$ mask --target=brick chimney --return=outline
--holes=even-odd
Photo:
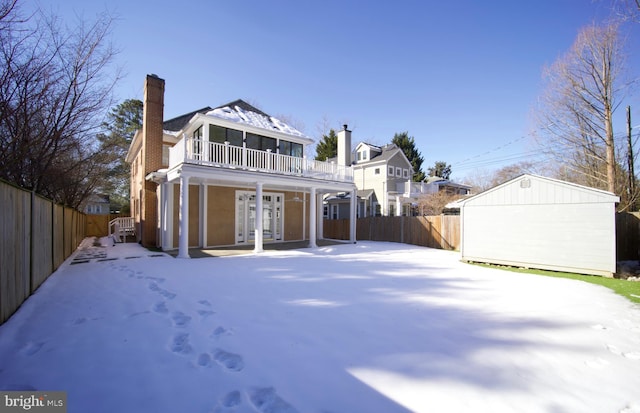
[[[347,166],[351,166],[351,132],[347,128],[347,124],[343,125],[343,130],[339,131],[337,135],[337,159],[338,165]]]
[[[146,75],[144,90],[142,138],[143,169],[145,176],[162,168],[164,91],[165,81],[154,74]],[[143,245],[151,247],[158,245],[158,226],[156,184],[145,180],[144,190],[141,196],[141,203],[143,207],[141,211],[141,240]]]

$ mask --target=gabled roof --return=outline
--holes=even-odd
[[[362,144],[366,145],[376,150],[376,154],[371,159],[363,161],[358,162],[353,166],[365,166],[368,164],[380,163],[389,161],[394,157],[399,155],[403,157],[408,164],[411,165],[401,148],[398,147],[394,144],[388,144],[380,147],[362,142],[358,144],[358,146]],[[377,153],[378,150],[382,152]]]
[[[468,198],[463,201],[463,206],[503,204],[507,203],[516,204],[565,204],[588,203],[616,203],[620,200],[618,196],[610,192],[556,179],[530,174],[524,174],[515,178]],[[523,192],[522,189],[532,189]]]
[[[304,134],[295,128],[276,118],[267,114],[247,103],[239,99],[211,110],[206,113],[207,116],[212,116],[234,122],[259,128],[284,133],[290,135],[307,138]]]
[[[168,131],[180,131],[188,122],[193,116],[199,113],[206,113],[212,110],[212,108],[208,106],[201,109],[196,110],[179,116],[165,121],[163,123],[163,130]]]

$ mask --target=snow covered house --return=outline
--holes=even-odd
[[[159,247],[165,250],[178,249],[178,256],[188,258],[188,247],[205,247],[252,244],[256,252],[262,251],[265,242],[279,242],[308,240],[312,248],[322,236],[322,196],[326,193],[340,192],[355,193],[352,168],[346,160],[350,151],[350,130],[340,131],[340,141],[348,145],[338,149],[342,163],[317,162],[306,157],[307,147],[313,140],[294,128],[240,100],[215,108],[208,107],[165,121],[163,117],[165,81],[154,75],[148,75],[145,80],[143,126],[134,136],[126,158],[131,165],[131,211],[136,223],[139,240],[145,246]],[[355,220],[351,220],[350,240],[355,243]],[[354,217],[356,204],[352,201],[351,208]]]
[[[526,174],[462,201],[461,214],[461,254],[464,261],[501,264],[514,266],[612,277],[616,270],[615,210],[619,197],[611,193],[571,183],[534,175]]]

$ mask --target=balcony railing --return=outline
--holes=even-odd
[[[270,152],[231,145],[227,141],[223,144],[191,138],[184,138],[169,150],[169,169],[182,163],[225,168],[304,177],[343,182],[353,182],[353,173],[352,168],[340,165]]]
[[[406,197],[417,197],[421,195],[437,192],[438,189],[437,186],[431,185],[424,182],[412,182],[408,181],[406,182],[397,183],[397,192],[402,193]]]

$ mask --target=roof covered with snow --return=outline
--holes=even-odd
[[[206,116],[212,116],[224,119],[230,121],[259,128],[301,137],[306,137],[302,132],[282,121],[265,113],[240,99],[206,112]]]

